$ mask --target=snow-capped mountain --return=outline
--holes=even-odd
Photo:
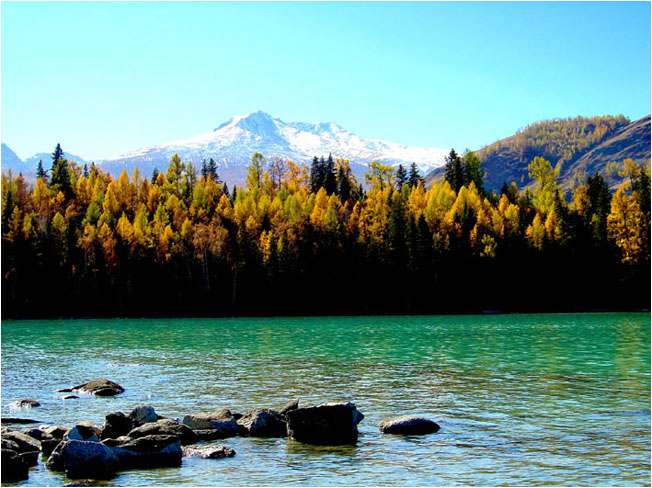
[[[176,153],[184,161],[191,161],[199,168],[202,160],[212,158],[218,163],[218,172],[227,182],[240,184],[244,181],[245,169],[255,152],[259,152],[268,158],[275,155],[288,158],[299,164],[309,164],[314,156],[333,156],[348,159],[354,172],[360,177],[366,171],[367,164],[375,160],[394,166],[402,164],[407,168],[414,161],[424,174],[443,164],[447,150],[435,148],[418,148],[372,139],[364,139],[332,123],[287,123],[266,113],[259,111],[247,115],[233,117],[212,131],[190,138],[138,150],[104,160],[100,165],[114,175],[126,168],[129,173],[136,165],[143,175],[147,175],[155,168],[165,171],[171,157]]]
[[[37,153],[27,159],[23,160],[8,146],[4,143],[1,143],[1,155],[0,164],[3,174],[10,170],[15,174],[21,173],[28,181],[32,180],[36,172],[38,162],[41,160],[43,167],[46,171],[50,169],[52,165],[52,154],[44,152]],[[64,151],[63,155],[70,162],[75,161],[77,164],[82,165],[88,163],[84,159],[76,155]]]

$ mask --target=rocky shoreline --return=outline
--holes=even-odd
[[[37,465],[41,453],[48,469],[64,473],[70,479],[110,479],[122,470],[180,466],[184,457],[200,457],[206,459],[218,459],[236,456],[236,452],[229,447],[211,442],[237,436],[254,437],[285,437],[299,442],[320,445],[354,445],[358,438],[358,425],[365,417],[352,402],[327,403],[301,408],[298,400],[293,400],[280,409],[254,408],[242,414],[225,409],[189,414],[178,420],[159,415],[151,405],[138,405],[127,414],[120,412],[107,413],[102,427],[83,420],[72,427],[46,425],[22,431],[2,428],[2,482],[14,482],[28,479],[30,467]],[[384,434],[420,435],[437,432],[440,426],[433,421],[422,417],[401,417],[383,420],[378,430]],[[113,396],[123,392],[124,388],[116,383],[101,379],[63,390],[102,396]],[[34,400],[16,402],[22,405],[37,406]]]

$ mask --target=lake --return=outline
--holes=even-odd
[[[107,413],[118,410],[126,413],[141,402],[153,405],[159,414],[179,418],[189,413],[210,412],[224,407],[240,413],[254,407],[280,408],[291,399],[299,398],[301,407],[328,401],[352,400],[365,415],[356,447],[315,447],[283,439],[232,438],[217,442],[237,450],[235,458],[218,460],[184,459],[181,468],[124,471],[103,485],[348,485],[587,485],[650,486],[650,313],[586,314],[279,318],[54,320],[50,321],[2,321],[2,415],[36,418],[44,423],[70,425],[85,419],[101,425]],[[379,434],[380,420],[407,414],[424,415],[437,421],[442,429],[434,435],[402,437]],[[53,390],[97,378],[109,378],[127,388],[124,394],[112,398],[87,396],[65,401]],[[48,471],[42,463],[30,470],[30,479],[17,485],[61,485],[69,481],[63,474]],[[38,399],[43,406],[29,410],[10,411],[6,404],[24,398]]]

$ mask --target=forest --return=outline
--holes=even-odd
[[[515,183],[505,183],[499,193],[484,190],[482,162],[471,152],[461,155],[452,150],[446,160],[445,176],[427,189],[416,166],[395,168],[371,162],[363,185],[351,172],[348,160],[321,156],[306,167],[284,158],[253,154],[244,187],[229,187],[221,181],[214,160],[204,161],[200,169],[173,156],[167,169],[148,175],[122,173],[116,180],[96,165],[82,167],[65,159],[58,144],[49,171],[39,164],[36,183],[28,186],[22,175],[2,175],[2,316],[7,318],[50,317],[400,314],[621,310],[649,309],[650,303],[650,168],[625,160],[621,168],[626,181],[613,195],[601,174],[589,175],[567,202],[557,181],[558,172],[545,157],[534,156],[527,169],[537,185],[521,192]]]

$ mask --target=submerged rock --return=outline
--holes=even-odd
[[[23,458],[14,450],[6,449],[3,447],[1,450],[1,461],[2,469],[0,470],[2,483],[15,482],[29,479],[28,478],[29,467]]]
[[[79,397],[75,395],[66,395],[62,397],[62,400],[77,399],[79,399]]]
[[[287,430],[289,437],[300,442],[327,445],[353,444],[357,442],[358,432],[357,425],[365,416],[358,411],[354,403],[348,402],[346,403],[327,403],[311,407],[294,409],[287,412]]]
[[[98,379],[73,387],[70,392],[76,392],[96,395],[97,396],[114,396],[124,392],[124,388],[120,385],[112,381],[105,379]],[[62,388],[61,392],[67,391]]]
[[[11,417],[2,417],[1,422],[3,424],[27,424],[40,423],[40,421],[38,420],[31,419],[27,418]]]
[[[233,449],[220,445],[215,446],[191,446],[182,448],[183,456],[186,457],[200,457],[204,459],[219,459],[229,457],[234,457],[236,453]]]
[[[15,409],[22,408],[33,408],[41,406],[40,402],[37,401],[33,399],[24,399],[22,400],[16,401],[9,404],[8,406]]]
[[[280,413],[270,409],[254,408],[241,417],[237,422],[241,435],[260,437],[287,437],[287,425],[285,419]]]
[[[98,442],[72,440],[65,443],[61,451],[61,456],[64,469],[66,476],[70,478],[80,478],[109,479],[113,477],[118,468],[118,459],[111,449],[104,445]]]
[[[421,435],[433,433],[438,431],[440,427],[437,423],[424,417],[410,416],[404,416],[397,418],[383,420],[380,425],[380,432],[384,434],[415,435]]]

